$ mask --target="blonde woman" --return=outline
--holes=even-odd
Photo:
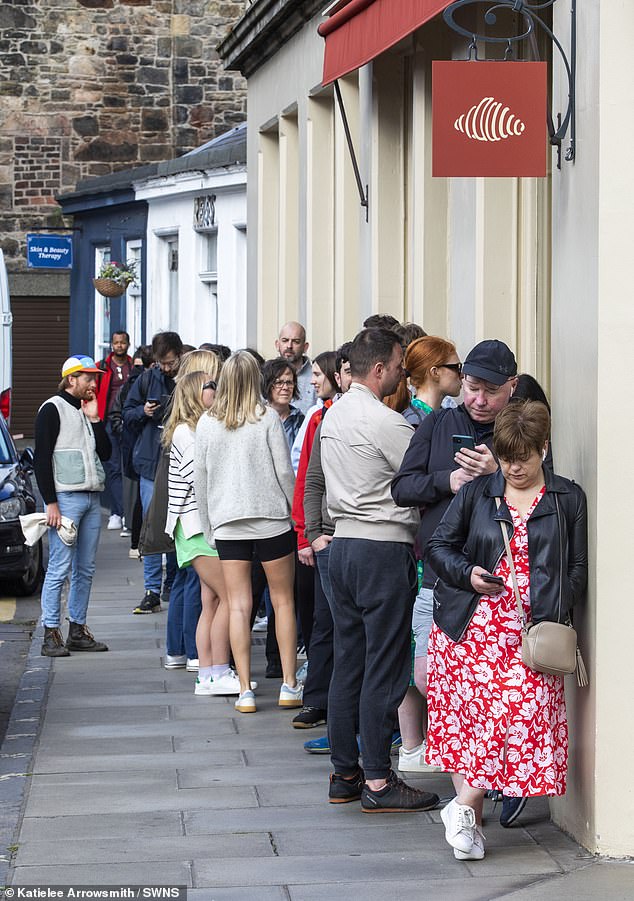
[[[189,352],[182,357],[176,381],[180,379],[188,373],[197,371],[205,373],[208,380],[217,381],[222,363],[219,358],[214,352],[208,350],[200,349]]]
[[[276,633],[282,663],[283,679],[278,704],[283,707],[302,706],[303,685],[296,680],[296,625],[293,592],[295,539],[291,521],[294,478],[284,431],[278,413],[264,405],[260,392],[261,376],[257,363],[248,351],[237,351],[225,362],[220,375],[216,397],[208,415],[201,416],[196,431],[195,462],[195,485],[203,530],[208,541],[214,540],[220,557],[230,609],[230,640],[240,683],[240,695],[234,706],[241,713],[256,712],[255,697],[250,687],[250,616],[252,604],[251,563],[255,550],[264,568],[275,613]]]
[[[196,371],[180,374],[173,396],[170,414],[164,428],[162,439],[163,446],[170,449],[170,458],[168,484],[168,512],[165,530],[174,540],[178,565],[182,569],[191,565],[200,579],[202,608],[196,631],[199,666],[194,692],[198,696],[230,695],[239,693],[239,684],[236,676],[229,666],[229,652],[228,605],[217,551],[204,539],[193,486],[195,428],[200,417],[211,405],[215,392],[215,382],[209,379],[207,372]]]

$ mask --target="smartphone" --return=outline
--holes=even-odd
[[[497,585],[504,585],[504,581],[502,577],[497,576],[487,573],[481,573],[480,577],[484,582]]]
[[[452,438],[453,451],[454,455],[462,450],[466,448],[471,450],[475,450],[475,440],[472,436],[464,435],[453,435]]]

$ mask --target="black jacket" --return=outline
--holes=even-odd
[[[134,470],[139,476],[154,481],[160,453],[161,426],[168,413],[168,398],[173,392],[175,385],[173,378],[164,374],[158,367],[150,367],[132,385],[123,406],[123,416],[124,426],[136,437],[132,461]],[[145,416],[144,405],[149,398],[159,401],[159,405],[151,417]]]
[[[471,571],[476,564],[493,573],[505,550],[499,521],[506,521],[509,538],[513,535],[512,519],[504,498],[504,476],[499,472],[479,478],[461,488],[427,545],[425,557],[440,576],[434,588],[434,621],[454,642],[461,639],[477,607],[479,595],[474,592],[470,580]],[[583,596],[587,580],[587,523],[585,494],[577,484],[553,473],[544,465],[546,491],[527,522],[532,621],[565,622],[573,605]],[[495,497],[502,499],[498,512]]]
[[[494,423],[477,424],[472,420],[463,403],[456,408],[444,408],[427,415],[416,430],[403,460],[401,467],[392,484],[392,496],[397,506],[421,508],[421,520],[418,532],[416,546],[417,553],[423,556],[428,542],[454,497],[450,484],[451,473],[458,468],[454,460],[452,436],[456,434],[472,436],[477,444],[485,444],[493,452],[493,435]],[[423,569],[423,587],[432,588],[437,580],[434,568],[428,564]],[[545,465],[552,470],[552,452],[549,444]]]

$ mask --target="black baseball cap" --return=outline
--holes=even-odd
[[[485,340],[476,345],[469,353],[463,363],[462,374],[487,381],[497,385],[503,385],[508,379],[517,375],[517,364],[514,354],[504,342],[497,340]]]

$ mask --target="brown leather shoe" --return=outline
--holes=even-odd
[[[90,651],[94,652],[103,651],[108,651],[107,645],[101,642],[97,642],[92,634],[85,624],[75,623],[69,620],[69,632],[66,644],[67,649],[73,651]]]
[[[69,652],[64,645],[61,630],[57,627],[45,627],[45,634],[41,649],[41,655],[51,657],[66,657],[71,656]]]

